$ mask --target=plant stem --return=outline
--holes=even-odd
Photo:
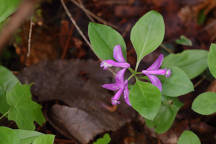
[[[133,74],[129,76],[131,77],[128,78],[128,81],[135,75]]]
[[[170,54],[171,53],[175,53],[173,51],[168,48],[163,44],[159,45]]]
[[[138,68],[140,62],[137,62],[135,69],[136,72]]]
[[[9,109],[7,112],[3,114],[0,118],[0,120],[6,116],[9,112]]]

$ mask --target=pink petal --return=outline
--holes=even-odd
[[[117,86],[118,85],[122,87],[123,89],[124,85],[124,74],[126,70],[126,68],[123,69],[117,72],[115,78]]]
[[[116,67],[129,68],[130,66],[130,64],[126,63],[115,62],[114,60],[104,60],[103,62],[102,60],[100,67],[103,67],[105,71],[107,68],[108,70],[108,68],[113,66]]]
[[[126,103],[130,106],[131,106],[129,99],[129,95],[128,84],[126,84],[124,91],[124,98]]]
[[[151,74],[156,75],[166,75],[167,73],[167,69],[159,69],[157,70],[143,70],[142,73],[148,75],[148,74],[153,75]]]
[[[113,53],[114,59],[118,61],[119,62],[125,62],[125,60],[123,56],[121,46],[120,45],[116,45],[113,50]]]
[[[104,88],[110,90],[115,91],[119,89],[118,84],[117,86],[114,82],[114,84],[105,84],[101,86]]]
[[[161,92],[162,90],[162,85],[160,81],[156,76],[152,75],[146,75],[150,80],[153,85],[157,87]]]
[[[162,63],[164,58],[163,54],[160,54],[159,56],[155,61],[147,70],[155,70],[159,69]]]
[[[113,96],[112,100],[112,104],[115,105],[119,104],[120,103],[119,100],[121,95],[123,91],[123,89],[119,89],[115,95]]]

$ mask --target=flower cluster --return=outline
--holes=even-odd
[[[120,103],[119,101],[120,97],[124,92],[124,96],[125,102],[129,105],[131,105],[129,101],[129,95],[128,84],[128,80],[126,80],[124,79],[124,75],[127,69],[130,68],[130,64],[126,62],[124,58],[122,52],[121,47],[120,45],[116,45],[113,50],[113,56],[116,61],[112,60],[103,60],[100,66],[105,70],[112,66],[122,68],[120,71],[118,71],[115,77],[115,83],[110,84],[106,84],[102,85],[102,87],[108,89],[108,90],[117,91],[113,97],[112,98],[112,104],[115,105],[119,104]],[[161,92],[162,90],[162,85],[160,81],[155,75],[164,75],[165,77],[169,77],[171,74],[171,70],[169,69],[159,69],[163,61],[164,56],[161,53],[160,55],[156,60],[150,67],[145,70],[142,70],[142,73],[148,77],[152,84],[156,86]]]

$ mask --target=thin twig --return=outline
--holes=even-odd
[[[71,2],[72,2],[78,7],[86,13],[88,14],[100,22],[104,24],[109,25],[117,29],[117,27],[115,25],[111,24],[108,22],[99,17],[92,12],[81,5],[75,0],[71,0]]]
[[[66,5],[64,1],[65,0],[61,0],[62,5],[66,13],[70,19],[72,23],[73,23],[75,27],[78,31],[81,36],[87,44],[92,50],[93,52],[93,48],[90,43],[86,37],[83,33],[82,31],[77,24],[75,20],[72,16],[70,12],[69,11],[69,10]],[[114,75],[115,75],[115,72],[111,69],[107,69]],[[98,57],[98,58],[100,61],[102,60]]]
[[[69,48],[70,40],[71,42],[71,37],[73,32],[73,28],[71,27],[68,33],[68,36],[66,40],[65,40],[63,53],[62,54],[61,59],[64,59]]]
[[[81,36],[90,48],[93,49],[90,43],[79,27],[76,22],[75,19],[74,19],[69,11],[69,10],[66,5],[64,1],[65,0],[61,0],[62,5],[66,13],[70,19],[71,21],[74,25],[78,31]]]
[[[194,88],[195,88],[201,84],[205,79],[204,75],[198,82],[194,84]]]
[[[88,14],[85,10],[84,12],[89,19],[90,21],[94,22],[94,20],[89,14],[89,12]],[[80,4],[81,7],[83,7],[83,9],[86,9],[82,2],[82,0],[78,0]]]
[[[28,48],[27,57],[29,57],[30,56],[31,46],[32,30],[33,24],[32,16],[30,20],[30,25],[28,39]]]

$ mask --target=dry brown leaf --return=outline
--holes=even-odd
[[[115,112],[109,111],[106,106],[111,105],[110,101],[112,95],[106,90],[101,87],[102,84],[112,82],[112,76],[110,72],[104,71],[99,67],[99,63],[92,61],[86,61],[72,60],[68,61],[60,60],[59,61],[49,62],[44,62],[24,69],[24,71],[19,74],[19,77],[22,82],[29,83],[34,83],[32,87],[32,92],[36,99],[38,99],[40,102],[56,100],[61,101],[69,107],[63,106],[54,106],[48,110],[48,117],[50,121],[52,121],[53,125],[62,131],[65,131],[61,134],[69,133],[69,135],[74,137],[82,143],[86,143],[93,139],[97,135],[109,131],[115,131],[120,128],[127,123],[130,122],[135,115],[134,111],[127,105],[123,102],[120,104]],[[80,119],[80,124],[85,123],[87,124],[82,126],[84,127],[77,128]],[[80,115],[74,114],[75,109],[80,112]],[[71,122],[76,120],[76,125],[73,125]],[[88,130],[87,134],[83,129]],[[73,120],[68,120],[69,118],[73,118]]]

